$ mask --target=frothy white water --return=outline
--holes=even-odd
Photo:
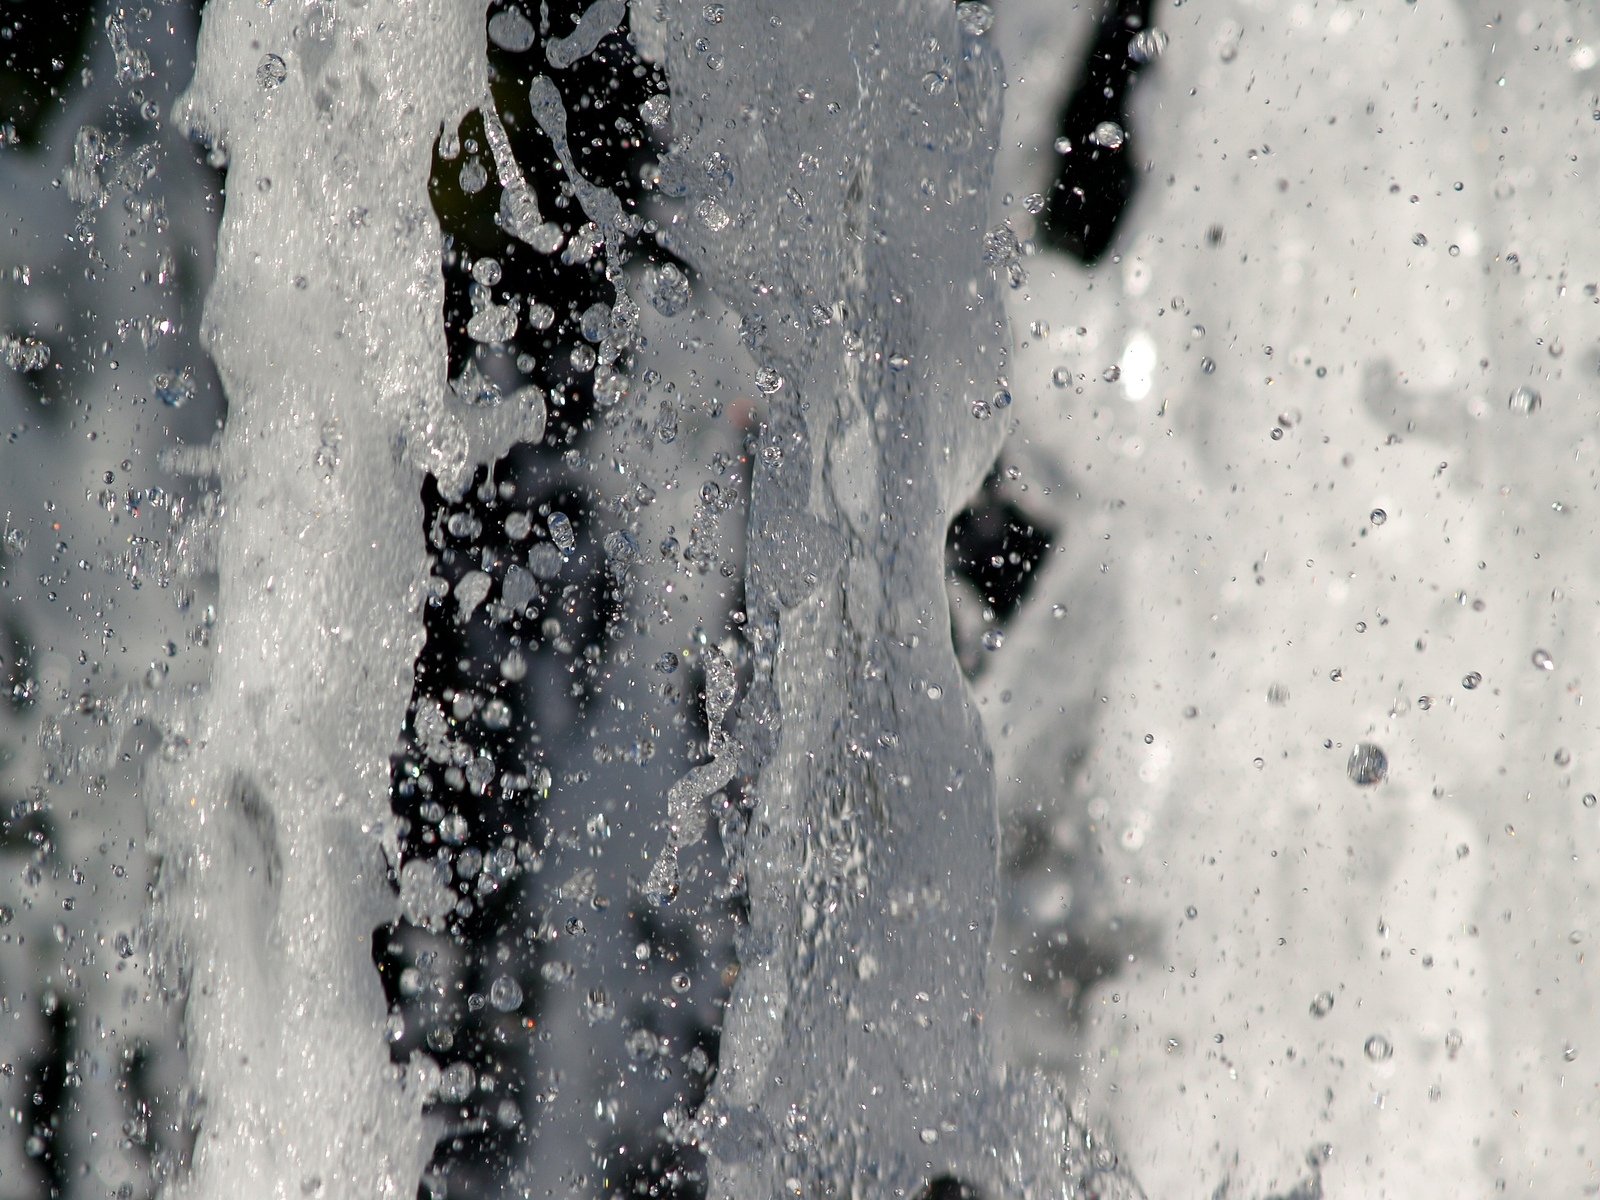
[[[424,470],[459,490],[473,460],[502,450],[523,420],[535,426],[543,415],[498,409],[493,431],[468,422],[447,391],[439,233],[427,192],[433,141],[486,95],[483,3],[259,4],[244,0],[207,7],[195,80],[179,115],[226,149],[231,173],[205,330],[231,404],[220,447],[219,618],[213,679],[196,712],[172,720],[171,753],[150,786],[152,841],[163,858],[157,923],[186,985],[186,1020],[202,1129],[183,1194],[410,1198],[430,1147],[421,1119],[430,1071],[392,1067],[384,1037],[385,1003],[372,962],[372,929],[397,915],[388,873],[397,851],[388,799],[390,770],[423,634],[419,613],[426,573],[419,492]]]
[[[998,62],[983,40],[988,9],[913,1],[888,5],[851,3],[803,12],[783,4],[669,6],[667,21],[675,139],[661,167],[663,190],[686,198],[664,235],[736,312],[766,410],[757,445],[745,587],[757,676],[739,728],[760,773],[742,859],[752,910],[723,1036],[720,1075],[698,1125],[713,1162],[712,1196],[747,1199],[838,1187],[865,1195],[913,1195],[935,1178],[954,1175],[995,1195],[1067,1195],[1096,1170],[1075,1127],[1043,1091],[1007,1083],[989,1052],[987,961],[995,915],[997,832],[989,753],[951,648],[944,578],[945,530],[994,457],[1007,395],[1008,324],[997,294],[995,242],[986,243],[989,177],[999,111]],[[1125,1185],[1099,1171],[1100,1195]]]

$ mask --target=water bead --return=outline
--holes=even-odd
[[[1537,412],[1541,406],[1542,400],[1541,394],[1536,389],[1526,386],[1520,386],[1511,392],[1508,398],[1508,409],[1515,414],[1525,416],[1530,416]]]
[[[259,87],[267,92],[275,90],[286,81],[288,72],[283,58],[276,54],[268,53],[261,59],[256,71],[256,81]]]
[[[1388,766],[1388,760],[1383,750],[1374,743],[1358,743],[1347,761],[1347,774],[1351,781],[1363,787],[1376,785],[1386,777]]]

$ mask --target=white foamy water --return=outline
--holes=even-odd
[[[426,574],[419,491],[424,470],[458,490],[472,462],[498,450],[450,404],[445,375],[439,230],[426,192],[434,140],[485,95],[483,4],[258,4],[244,1],[207,8],[194,83],[180,110],[184,120],[226,149],[231,178],[206,316],[207,339],[230,399],[221,445],[216,654],[210,685],[193,713],[179,718],[152,789],[151,831],[163,859],[157,922],[187,989],[185,1020],[203,1122],[191,1172],[177,1190],[198,1196],[411,1196],[431,1146],[421,1118],[431,1067],[393,1068],[383,1034],[386,1008],[371,957],[372,931],[398,911],[386,877],[397,848],[388,799],[390,768],[423,635],[419,611]],[[496,410],[501,452],[521,414]]]

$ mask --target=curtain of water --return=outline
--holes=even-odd
[[[757,675],[739,729],[757,769],[754,810],[742,853],[751,904],[715,1089],[699,1120],[715,1163],[713,1196],[744,1197],[847,1187],[854,1194],[912,1194],[937,1175],[965,1179],[995,1194],[1051,1194],[1095,1169],[1060,1106],[1006,1082],[989,1049],[986,964],[996,905],[997,827],[989,750],[951,647],[943,562],[949,524],[994,458],[1009,401],[1009,331],[996,280],[1006,275],[1007,231],[988,231],[989,183],[1000,112],[998,60],[987,44],[990,9],[915,1],[801,12],[788,5],[670,5],[666,24],[676,129],[661,171],[685,196],[662,240],[693,263],[734,312],[753,362],[752,389],[768,398],[756,444],[745,599]]]

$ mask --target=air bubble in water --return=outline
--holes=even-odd
[[[769,367],[760,367],[755,374],[755,383],[758,391],[764,395],[772,395],[781,389],[784,383],[783,376],[776,369]]]
[[[1511,392],[1508,398],[1508,407],[1511,412],[1519,415],[1530,416],[1537,412],[1541,406],[1542,400],[1541,394],[1537,390],[1527,386],[1520,386]]]
[[[1482,681],[1482,677],[1480,673],[1475,671],[1471,671],[1464,676],[1462,680],[1462,686],[1467,690],[1474,690],[1479,687]]]
[[[1126,140],[1126,131],[1116,122],[1107,120],[1097,124],[1091,134],[1089,140],[1094,144],[1109,150],[1119,150],[1124,144]]]
[[[1331,1010],[1334,1005],[1335,999],[1333,993],[1329,991],[1318,992],[1311,1002],[1309,1010],[1312,1016],[1319,1018],[1326,1016]]]
[[[1553,671],[1555,665],[1552,656],[1545,649],[1535,649],[1531,658],[1533,666],[1542,671]]]
[[[1392,1045],[1388,1038],[1380,1034],[1374,1034],[1367,1039],[1363,1046],[1364,1053],[1368,1059],[1374,1062],[1385,1062],[1393,1056],[1394,1050]]]
[[[1004,633],[998,629],[989,629],[982,636],[981,642],[984,648],[989,651],[998,651],[1004,645]]]
[[[256,71],[256,82],[263,90],[272,91],[282,85],[287,79],[287,69],[284,61],[278,54],[268,53],[261,60]]]
[[[1371,511],[1369,519],[1372,525],[1379,526],[1385,524],[1388,518],[1385,510],[1381,508],[1375,508]]]
[[[1363,742],[1358,744],[1352,752],[1347,763],[1347,773],[1350,779],[1359,786],[1371,786],[1383,781],[1387,772],[1387,759],[1383,750],[1375,744]]]

